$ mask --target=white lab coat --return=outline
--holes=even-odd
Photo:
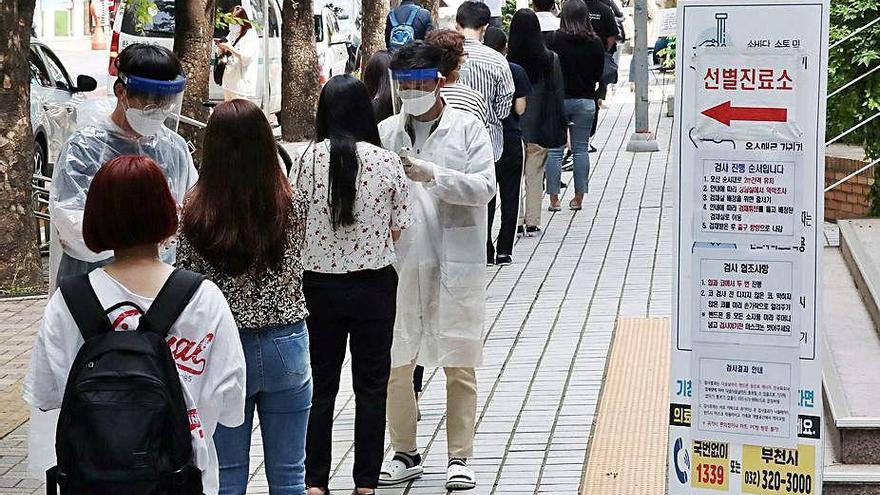
[[[444,113],[422,148],[416,157],[435,163],[433,182],[413,184],[414,214],[418,223],[403,231],[398,246],[398,274],[397,311],[392,352],[392,368],[413,362],[428,367],[475,367],[481,364],[485,313],[485,259],[487,236],[487,203],[495,194],[495,175],[492,143],[483,123],[468,113],[446,106]],[[397,152],[405,147],[414,148],[406,127],[406,116],[394,115],[378,126],[384,148]]]
[[[222,81],[222,89],[234,93],[240,98],[257,98],[257,85],[259,74],[259,52],[261,44],[259,35],[254,29],[250,29],[237,40],[230,40],[229,44],[235,43],[234,48],[239,52],[240,56],[231,55],[228,59]]]

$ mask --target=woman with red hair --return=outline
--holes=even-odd
[[[99,168],[91,184],[84,211],[83,235],[86,246],[94,252],[113,250],[114,255],[112,263],[79,277],[86,277],[115,332],[134,331],[176,270],[159,259],[159,245],[175,234],[178,225],[177,206],[162,170],[150,158],[143,156],[119,156]],[[207,279],[201,283],[167,334],[166,339],[176,363],[188,412],[194,463],[202,472],[203,494],[218,494],[218,463],[212,435],[218,424],[233,427],[244,421],[245,387],[245,362],[232,313],[220,289]],[[72,315],[64,280],[47,304],[23,388],[23,399],[33,407],[45,411],[61,408],[68,375],[84,339]],[[35,442],[34,451],[46,451],[39,443],[53,444],[55,439],[48,437]],[[126,459],[104,459],[101,465],[108,466]],[[124,411],[120,411],[120,423],[125,424]]]

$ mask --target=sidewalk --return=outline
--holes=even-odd
[[[672,219],[670,132],[672,119],[660,116],[660,89],[652,87],[651,121],[662,152],[636,155],[623,151],[633,129],[633,95],[624,86],[600,115],[600,124],[594,143],[600,152],[591,154],[590,190],[580,212],[544,213],[544,232],[539,236],[518,239],[513,265],[489,269],[485,361],[477,373],[479,393],[476,451],[470,462],[478,473],[478,486],[468,494],[558,493],[568,495],[579,493],[614,329],[618,318],[664,318],[670,315],[672,282],[671,253]],[[446,454],[445,450],[444,379],[441,370],[426,370],[426,389],[420,404],[423,416],[419,426],[419,444],[426,454],[426,474],[422,479],[405,486],[378,490],[379,495],[423,495],[444,493]],[[337,402],[332,491],[349,494],[351,487],[354,399],[347,365]],[[40,493],[39,484],[25,475],[26,423],[0,441],[0,493]],[[0,302],[0,340],[24,353],[31,342],[44,300],[24,302]],[[0,378],[13,381],[21,378],[26,354],[8,355],[5,346],[0,354]],[[248,493],[268,493],[260,448],[252,450],[252,480]],[[566,206],[573,189],[570,173],[564,174],[570,185],[561,203]],[[9,341],[17,338],[24,349]],[[254,444],[262,443],[257,433]]]

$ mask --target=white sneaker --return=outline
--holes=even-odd
[[[424,470],[420,454],[411,455],[407,453],[396,452],[392,459],[384,461],[380,473],[378,483],[379,486],[389,486],[398,484],[415,479],[420,478],[423,474]]]
[[[475,488],[476,484],[475,475],[474,471],[467,465],[466,459],[458,458],[450,458],[447,470],[447,475],[446,490],[469,490]]]

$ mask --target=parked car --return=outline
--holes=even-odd
[[[33,163],[35,175],[51,177],[54,162],[62,145],[76,126],[76,108],[83,99],[82,93],[94,90],[97,86],[96,79],[86,75],[79,75],[74,85],[65,67],[49,47],[37,40],[32,39],[28,58],[31,76],[31,91],[30,106],[34,140]]]
[[[124,1],[117,5],[110,46],[109,76],[116,77],[115,59],[120,51],[132,43],[155,43],[173,49],[174,38],[175,0],[152,0],[155,6],[149,13],[150,21],[144,22],[133,9],[127,9]],[[346,71],[351,65],[350,59],[356,51],[354,43],[359,43],[359,37],[350,32],[342,32],[339,26],[336,7],[315,5],[316,48],[318,55],[319,70],[323,80]],[[281,45],[280,32],[281,6],[279,0],[269,0],[268,23],[263,21],[262,0],[217,0],[217,10],[230,12],[235,5],[242,5],[248,15],[260,27],[257,31],[261,39],[268,30],[269,41],[269,113],[279,112],[281,107],[280,94],[281,71]],[[224,92],[211,78],[209,98],[213,101],[222,101]],[[214,39],[223,39],[227,34],[227,30],[219,28],[214,31]],[[263,71],[262,66],[259,71],[260,77],[257,84],[259,92],[263,86]],[[263,66],[263,57],[259,56],[258,65]],[[255,101],[260,105],[262,99],[260,94]],[[217,57],[212,54],[212,64]]]

